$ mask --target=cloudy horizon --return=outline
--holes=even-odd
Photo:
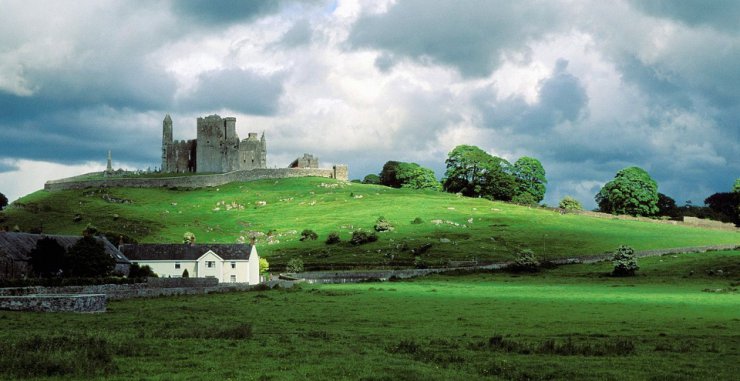
[[[169,113],[173,120],[175,139],[195,139],[195,118],[213,114],[236,117],[240,138],[251,132],[266,133],[269,167],[284,167],[304,152],[319,156],[322,166],[348,163],[352,179],[379,172],[386,160],[417,162],[443,176],[447,153],[459,144],[470,144],[513,162],[525,155],[539,159],[547,172],[548,185],[544,202],[554,206],[564,195],[574,196],[590,209],[595,207],[594,194],[622,168],[634,165],[646,169],[659,184],[659,191],[674,198],[679,205],[690,199],[696,205],[715,192],[728,192],[740,174],[740,43],[740,1],[629,1],[597,2],[582,0],[542,1],[362,1],[358,0],[270,1],[36,1],[0,0],[0,192],[12,200],[42,188],[45,181],[104,169],[108,150],[113,152],[114,168],[141,169],[160,167],[162,120]]]

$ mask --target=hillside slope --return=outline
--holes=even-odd
[[[299,178],[228,184],[222,187],[190,190],[122,188],[49,192],[39,191],[18,200],[0,217],[2,225],[18,226],[23,230],[42,229],[45,233],[78,234],[90,223],[101,231],[127,235],[141,242],[180,242],[185,231],[194,232],[198,242],[232,243],[248,241],[256,235],[261,254],[276,264],[285,263],[289,257],[301,256],[307,264],[331,264],[340,266],[375,265],[409,266],[422,264],[437,265],[453,260],[508,261],[516,251],[526,248],[547,259],[610,251],[621,244],[628,244],[639,250],[719,244],[740,244],[740,237],[737,233],[646,222],[601,219],[575,215],[563,215],[549,210],[523,207],[500,202],[460,197],[447,193],[388,188],[381,186],[341,182],[320,178]],[[370,231],[380,215],[394,224],[395,230],[379,234],[378,242],[357,246],[348,243],[352,231],[359,229]],[[300,232],[305,229],[314,230],[320,238],[315,241],[300,241]],[[323,243],[330,232],[338,232],[343,242],[332,246]],[[417,217],[422,223],[412,223]]]

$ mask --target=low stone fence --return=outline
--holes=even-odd
[[[56,294],[52,295],[40,294],[29,294],[31,295],[11,296],[0,296],[0,310],[22,311],[45,312],[106,312],[106,294]]]
[[[237,171],[225,173],[154,178],[148,177],[123,177],[119,178],[113,177],[105,179],[85,180],[85,175],[71,178],[47,181],[44,188],[51,191],[61,190],[110,187],[127,187],[150,188],[164,187],[171,188],[198,188],[218,186],[234,182],[252,181],[256,180],[303,177],[313,177],[336,178],[340,180],[348,180],[345,167],[340,165],[330,169],[320,168],[267,168]]]
[[[556,211],[562,214],[575,214],[604,219],[611,219],[646,222],[657,223],[681,226],[689,226],[723,230],[740,231],[734,224],[717,221],[695,218],[697,217],[683,217],[683,221],[660,219],[636,216],[624,215],[619,215],[583,210],[571,210],[567,211],[563,209],[553,208],[552,210]]]

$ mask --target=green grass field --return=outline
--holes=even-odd
[[[641,260],[637,277],[616,279],[605,275],[610,269],[609,263],[565,266],[536,275],[519,276],[503,273],[486,273],[418,278],[411,281],[312,286],[304,285],[298,289],[120,301],[109,302],[108,312],[100,314],[0,312],[0,376],[4,379],[33,378],[52,374],[53,379],[161,380],[298,380],[469,380],[498,379],[531,380],[732,380],[740,371],[740,296],[737,290],[740,279],[740,250],[648,258]]]
[[[301,256],[309,268],[328,265],[340,267],[414,266],[412,250],[427,244],[432,246],[420,258],[429,265],[445,265],[451,260],[508,261],[520,249],[530,248],[541,258],[550,259],[612,251],[622,243],[639,250],[720,244],[740,244],[739,233],[644,222],[603,219],[558,213],[550,210],[524,207],[500,202],[460,197],[448,193],[410,190],[343,182],[320,178],[301,178],[236,183],[214,188],[186,190],[118,188],[51,192],[39,191],[20,199],[0,217],[0,225],[17,225],[26,231],[38,226],[48,233],[79,234],[89,222],[102,231],[124,233],[142,242],[181,242],[184,231],[192,231],[200,242],[231,243],[245,241],[256,234],[260,253],[277,266],[296,256]],[[348,243],[352,231],[358,229],[370,230],[381,215],[395,225],[395,231],[380,234],[378,242],[354,247]],[[318,233],[319,240],[300,242],[300,231],[310,228]],[[343,243],[328,246],[323,242],[331,231],[339,232]],[[412,223],[418,216],[423,222],[419,224]]]

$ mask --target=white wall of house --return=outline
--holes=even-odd
[[[170,277],[174,278],[181,277],[184,270],[187,269],[190,277],[214,277],[218,279],[220,283],[237,283],[259,284],[259,257],[257,253],[256,248],[252,245],[248,260],[225,260],[212,251],[208,251],[196,260],[136,260],[135,262],[142,266],[148,265],[159,277]]]

